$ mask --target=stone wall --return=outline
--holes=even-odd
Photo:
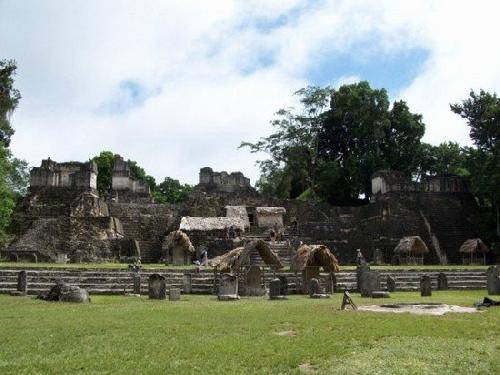
[[[196,187],[197,190],[209,193],[229,194],[234,193],[244,193],[250,195],[256,195],[256,191],[250,184],[250,179],[246,177],[240,172],[233,172],[229,173],[224,171],[220,172],[215,172],[209,167],[200,168],[199,179],[199,183]]]
[[[120,155],[115,155],[112,176],[112,196],[115,201],[120,202],[139,202],[150,203],[152,200],[149,186],[143,181],[137,180],[131,177],[129,165]]]
[[[58,163],[49,159],[42,160],[41,166],[32,168],[30,172],[30,186],[35,187],[48,187],[71,188],[83,188],[96,189],[97,177],[97,167],[95,162],[85,162],[87,163],[75,162]]]

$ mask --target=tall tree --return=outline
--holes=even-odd
[[[360,196],[367,200],[371,193],[371,176],[377,169],[398,169],[410,176],[418,163],[416,149],[420,148],[420,140],[425,130],[421,115],[411,113],[405,102],[401,101],[395,102],[391,109],[386,90],[382,89],[372,89],[366,81],[342,86],[338,89],[310,87],[297,92],[302,106],[298,109],[278,110],[278,117],[271,123],[278,131],[255,143],[243,142],[242,146],[249,147],[252,152],[263,151],[268,153],[271,158],[260,162],[262,176],[259,187],[269,190],[283,188],[290,194],[292,187],[300,189],[310,197],[316,197],[339,205],[354,204],[360,201]],[[274,195],[284,195],[281,190]]]
[[[498,236],[500,236],[500,100],[495,93],[489,93],[483,90],[478,93],[471,90],[468,98],[459,103],[451,104],[450,107],[452,111],[466,120],[470,128],[470,136],[476,148],[472,148],[468,150],[469,157],[468,161],[473,190],[476,195],[481,202],[486,205],[490,205],[496,214],[496,231]]]
[[[13,135],[14,131],[10,123],[10,117],[17,106],[21,97],[19,91],[13,87],[14,81],[14,77],[17,67],[15,61],[11,60],[0,60],[0,143],[2,143],[4,147],[9,147],[12,134]]]
[[[12,113],[16,108],[21,97],[19,91],[13,87],[16,70],[16,65],[14,61],[10,60],[0,60],[0,247],[4,246],[8,241],[9,238],[6,230],[10,222],[11,214],[17,199],[25,193],[27,186],[28,174],[26,162],[12,156],[9,147],[11,138],[14,132],[10,122]]]

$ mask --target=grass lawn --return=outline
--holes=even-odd
[[[128,269],[128,264],[122,263],[70,263],[66,264],[46,263],[5,262],[0,262],[0,269],[12,269],[47,268],[63,268],[86,269]],[[445,266],[439,265],[400,266],[399,266],[388,265],[384,266],[372,266],[371,269],[382,270],[428,270],[430,271],[440,269],[456,270],[469,269],[481,269],[486,270],[489,266],[482,266],[474,265],[470,266],[458,265],[449,265]],[[145,270],[150,269],[177,269],[181,270],[186,269],[193,269],[195,265],[179,266],[166,266],[160,263],[153,263],[151,264],[142,264],[142,268]],[[340,266],[341,271],[355,271],[356,266]],[[282,270],[288,270],[290,267],[286,267]],[[204,267],[207,269],[212,269],[209,267]]]
[[[424,316],[353,311],[339,311],[342,295],[336,294],[331,300],[312,300],[304,296],[291,296],[288,301],[269,301],[262,297],[246,298],[236,302],[217,302],[213,296],[184,295],[181,302],[155,301],[144,298],[113,296],[94,296],[90,305],[84,305],[38,301],[30,298],[0,295],[0,374],[37,373],[198,373],[297,373],[306,372],[351,374],[380,373],[436,373],[489,374],[500,373],[500,306],[475,314],[450,314],[443,316]],[[362,304],[390,302],[440,302],[468,306],[484,297],[484,291],[433,292],[433,296],[422,298],[416,293],[393,293],[391,300],[373,300],[354,294],[355,303]]]

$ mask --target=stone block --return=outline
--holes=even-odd
[[[396,290],[396,282],[395,278],[389,275],[388,274],[386,281],[387,286],[387,290],[390,292],[395,292]]]
[[[420,288],[421,296],[430,296],[432,295],[431,280],[430,276],[426,275],[422,275],[420,279]]]
[[[390,293],[386,291],[372,291],[371,296],[373,298],[390,298]]]
[[[490,266],[487,271],[487,290],[489,295],[500,295],[500,266]]]
[[[17,281],[17,290],[18,292],[26,294],[27,292],[27,273],[25,270],[18,272]]]
[[[162,276],[158,274],[154,274],[149,277],[148,284],[148,295],[150,299],[166,299],[166,287],[165,278]]]
[[[274,300],[283,300],[287,299],[286,295],[282,295],[281,293],[282,289],[282,284],[280,279],[278,278],[274,278],[276,279],[271,280],[269,286],[269,299]]]
[[[140,295],[141,293],[141,277],[140,273],[134,272],[133,275],[133,293],[137,295]]]
[[[183,277],[183,293],[186,294],[190,294],[192,291],[192,274],[190,273],[185,273]]]
[[[362,297],[370,297],[372,292],[381,290],[381,286],[380,273],[376,271],[372,271],[368,266],[362,265],[357,268],[358,289]]]
[[[445,274],[442,272],[438,274],[437,281],[437,290],[448,290],[448,282],[446,274]]]
[[[180,288],[170,288],[169,295],[169,300],[172,301],[180,301],[181,297],[181,292]]]
[[[218,298],[220,301],[239,300],[238,291],[238,277],[234,275],[226,274],[222,274],[220,280]]]

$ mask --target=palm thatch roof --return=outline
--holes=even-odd
[[[189,238],[185,233],[180,230],[176,230],[169,233],[169,234],[164,240],[162,248],[165,250],[180,246],[186,251],[193,253],[195,252],[195,249],[191,242]]]
[[[254,250],[257,251],[260,257],[266,265],[279,269],[283,267],[283,266],[277,254],[271,249],[267,243],[261,240],[256,240],[247,243],[245,246],[234,249],[223,255],[216,257],[209,261],[209,265],[223,272],[234,272],[239,270],[240,268],[251,265],[251,259],[250,255]]]
[[[400,239],[399,244],[394,248],[394,253],[399,254],[404,254],[419,255],[430,252],[427,246],[420,236],[408,236]]]
[[[246,228],[250,226],[250,224],[247,211],[246,206],[227,206],[225,207],[226,211],[226,217],[230,217],[234,218],[234,217],[242,219]]]
[[[245,223],[242,218],[236,217],[182,217],[179,229],[185,231],[204,231],[225,230],[232,226],[236,229],[241,229],[239,230],[244,231],[245,227]]]
[[[464,242],[461,246],[459,250],[460,253],[465,253],[469,254],[476,253],[486,253],[490,250],[489,249],[484,243],[481,239],[478,238],[474,239],[469,239]]]
[[[256,207],[256,212],[258,215],[265,216],[282,215],[286,213],[286,209],[283,207]]]
[[[339,263],[337,259],[325,245],[301,245],[291,260],[291,270],[295,272],[302,272],[307,267],[323,267],[324,270],[328,272],[340,272]]]

